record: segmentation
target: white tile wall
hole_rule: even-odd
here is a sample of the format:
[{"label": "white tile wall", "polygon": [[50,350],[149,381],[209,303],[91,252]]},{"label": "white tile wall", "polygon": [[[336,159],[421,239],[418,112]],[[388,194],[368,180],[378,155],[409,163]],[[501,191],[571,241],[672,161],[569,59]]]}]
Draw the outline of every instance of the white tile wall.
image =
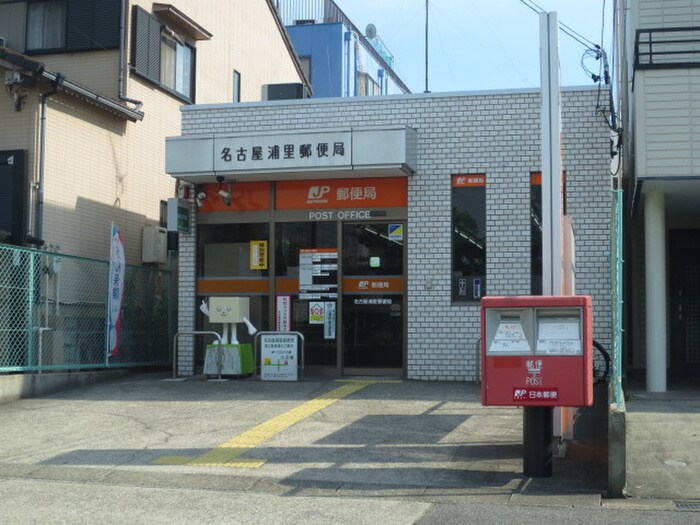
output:
[{"label": "white tile wall", "polygon": [[[530,294],[530,172],[540,170],[540,149],[539,94],[532,90],[524,91],[393,96],[343,100],[335,99],[188,107],[183,110],[182,135],[248,133],[285,130],[380,125],[406,125],[417,129],[418,155],[416,174],[409,179],[408,234],[408,351],[407,376],[411,379],[430,380],[477,381],[480,371],[477,344],[480,334],[479,305],[451,304],[451,258],[451,173],[483,172],[487,173],[487,288],[490,295]],[[565,90],[562,97],[563,167],[567,172],[567,210],[573,216],[576,239],[577,293],[593,295],[595,338],[609,346],[610,336],[609,220],[610,216],[608,132],[603,118],[596,115],[597,90]],[[195,239],[193,235],[180,237],[180,330],[194,329]],[[192,373],[192,348],[182,344],[180,371]],[[426,279],[432,279],[432,289],[426,290]]]}]

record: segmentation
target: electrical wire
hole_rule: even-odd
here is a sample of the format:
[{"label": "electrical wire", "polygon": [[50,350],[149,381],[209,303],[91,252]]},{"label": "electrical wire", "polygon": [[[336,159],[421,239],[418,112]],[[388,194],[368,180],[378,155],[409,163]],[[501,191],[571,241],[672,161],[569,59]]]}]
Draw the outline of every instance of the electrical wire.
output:
[{"label": "electrical wire", "polygon": [[[595,43],[585,37],[563,22],[559,22],[559,30],[576,41],[580,44],[588,49],[594,49],[596,45]],[[538,14],[546,13],[546,11],[532,0],[520,0],[521,3]]]},{"label": "electrical wire", "polygon": [[[619,158],[623,142],[622,135],[622,128],[618,126],[619,119],[615,109],[608,58],[603,46],[605,26],[605,14],[606,0],[603,1],[600,45],[596,44],[571,28],[571,27],[559,21],[559,30],[586,48],[581,59],[581,66],[584,71],[598,86],[598,92],[595,113],[602,116],[610,130],[610,153],[611,159],[617,158],[618,162],[613,176],[618,175],[621,165]],[[538,14],[547,12],[533,0],[519,0],[522,4]],[[598,75],[588,68],[585,61],[589,59],[599,60]],[[607,108],[601,102],[603,83],[608,89],[609,100]]]}]

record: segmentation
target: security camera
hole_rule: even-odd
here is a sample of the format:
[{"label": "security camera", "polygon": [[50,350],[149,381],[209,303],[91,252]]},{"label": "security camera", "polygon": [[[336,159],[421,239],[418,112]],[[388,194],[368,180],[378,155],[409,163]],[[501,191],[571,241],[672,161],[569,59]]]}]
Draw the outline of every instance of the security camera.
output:
[{"label": "security camera", "polygon": [[197,207],[200,208],[203,206],[204,202],[207,198],[207,194],[205,191],[201,191],[196,194],[196,199],[195,197]]},{"label": "security camera", "polygon": [[222,189],[218,192],[222,199],[222,200],[226,206],[231,206],[231,193],[228,191]]}]

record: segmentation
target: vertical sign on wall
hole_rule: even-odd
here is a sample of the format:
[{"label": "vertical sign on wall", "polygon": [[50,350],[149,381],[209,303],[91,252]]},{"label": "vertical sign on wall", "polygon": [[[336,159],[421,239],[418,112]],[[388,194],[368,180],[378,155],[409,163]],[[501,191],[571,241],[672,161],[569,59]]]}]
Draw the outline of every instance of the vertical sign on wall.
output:
[{"label": "vertical sign on wall", "polygon": [[125,255],[122,236],[120,230],[116,225],[112,224],[111,228],[110,259],[107,310],[107,324],[108,322],[106,357],[119,355],[119,347],[122,317],[122,304],[124,288],[125,268]]}]

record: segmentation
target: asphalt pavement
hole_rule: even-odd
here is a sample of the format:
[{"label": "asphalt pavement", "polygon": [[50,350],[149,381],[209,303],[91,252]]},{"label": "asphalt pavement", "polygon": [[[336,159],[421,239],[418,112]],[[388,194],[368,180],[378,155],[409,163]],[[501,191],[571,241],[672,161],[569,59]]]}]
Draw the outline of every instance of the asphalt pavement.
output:
[{"label": "asphalt pavement", "polygon": [[[606,453],[596,432],[570,444],[567,457],[555,457],[551,478],[527,478],[522,473],[522,410],[481,406],[480,386],[463,383],[403,381],[360,378],[342,380],[314,379],[291,383],[238,379],[211,382],[200,376],[172,382],[165,373],[127,376],[46,396],[0,405],[0,514],[2,523],[124,522],[183,523],[438,523],[443,512],[462,513],[464,505],[480,505],[486,518],[497,516],[489,508],[551,507],[561,509],[595,509],[666,512],[670,524],[697,516],[691,500],[697,498],[698,476],[693,485],[659,492],[639,480],[656,472],[633,471],[640,489],[626,500],[606,499]],[[687,462],[685,471],[696,475],[694,458],[670,454],[668,458]],[[690,504],[680,509],[678,501]]]}]

